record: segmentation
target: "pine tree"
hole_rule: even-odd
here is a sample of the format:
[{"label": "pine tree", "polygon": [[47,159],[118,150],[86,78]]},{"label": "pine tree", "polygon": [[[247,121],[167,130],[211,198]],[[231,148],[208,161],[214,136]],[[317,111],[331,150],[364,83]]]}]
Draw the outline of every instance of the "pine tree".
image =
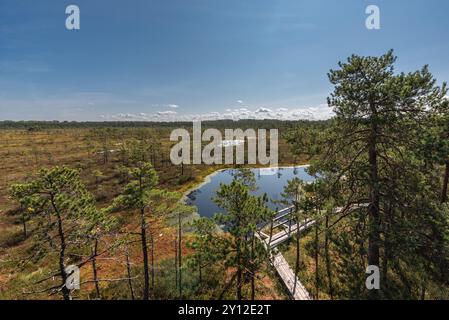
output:
[{"label": "pine tree", "polygon": [[158,175],[150,163],[139,163],[136,167],[129,169],[128,173],[130,182],[125,186],[122,194],[115,199],[111,210],[123,209],[132,212],[139,212],[140,238],[143,261],[144,287],[143,292],[143,299],[148,300],[150,296],[150,266],[149,264],[147,234],[149,226],[147,216],[153,213],[149,211],[149,207],[155,197],[163,191],[157,189],[158,181]]},{"label": "pine tree", "polygon": [[[426,260],[424,247],[433,247],[432,242],[427,240],[425,234],[432,229],[441,233],[442,228],[437,228],[432,221],[439,220],[432,197],[426,191],[428,184],[426,174],[423,170],[423,164],[426,160],[417,152],[422,144],[423,134],[426,130],[426,119],[442,104],[447,91],[445,85],[438,87],[427,66],[416,72],[395,74],[394,69],[395,57],[391,51],[380,57],[371,57],[351,56],[346,63],[339,63],[339,69],[330,71],[329,78],[334,87],[334,91],[328,100],[336,115],[329,130],[325,134],[323,144],[325,148],[312,167],[312,172],[319,172],[325,179],[332,193],[331,197],[336,203],[344,208],[338,221],[350,216],[358,218],[350,223],[353,232],[366,223],[366,227],[354,233],[355,237],[352,241],[360,246],[358,250],[352,253],[364,258],[366,265],[375,265],[383,268],[382,273],[386,277],[389,271],[396,274],[405,283],[403,266],[419,265],[419,270],[425,270]],[[385,283],[381,292],[385,298],[395,290]],[[378,290],[372,290],[367,293],[370,298],[380,298]],[[366,209],[350,210],[354,204],[367,204]],[[363,275],[363,265],[356,271]],[[416,287],[420,279],[413,279]]]},{"label": "pine tree", "polygon": [[229,185],[221,184],[214,200],[218,205],[226,211],[226,214],[219,214],[215,217],[218,223],[224,225],[225,229],[232,237],[232,241],[230,241],[228,254],[226,255],[227,266],[236,268],[236,297],[239,301],[243,298],[242,289],[246,278],[250,279],[251,283],[251,298],[255,297],[255,281],[257,270],[265,259],[267,253],[256,239],[256,233],[258,225],[262,222],[268,220],[270,212],[266,206],[267,199],[266,196],[258,197],[251,195],[248,186],[244,185],[239,179],[234,179]]},{"label": "pine tree", "polygon": [[175,248],[176,250],[176,285],[179,291],[179,299],[182,299],[183,295],[183,283],[182,279],[183,271],[183,253],[182,248],[183,230],[187,223],[188,218],[192,216],[195,211],[195,207],[190,206],[186,205],[182,202],[182,194],[174,192],[166,192],[163,196],[164,201],[168,206],[160,211],[165,212],[166,218],[174,218],[176,222],[177,227],[176,244]]},{"label": "pine tree", "polygon": [[[80,179],[78,171],[65,167],[56,167],[52,169],[41,169],[37,178],[29,183],[13,185],[11,189],[13,194],[22,196],[34,218],[40,220],[36,231],[36,253],[49,252],[55,246],[59,255],[58,263],[59,275],[62,284],[45,290],[52,293],[61,292],[65,300],[71,299],[71,291],[66,285],[69,275],[67,271],[68,251],[87,243],[83,241],[84,235],[95,228],[103,217],[100,211],[96,209],[94,200]],[[54,244],[52,240],[55,236],[59,240],[58,244]]]},{"label": "pine tree", "polygon": [[150,289],[154,286],[155,276],[154,258],[155,242],[150,226],[150,219],[160,218],[169,219],[174,217],[178,225],[177,232],[178,242],[177,240],[178,259],[178,282],[180,294],[182,294],[181,261],[182,250],[181,246],[182,236],[183,219],[192,213],[193,208],[187,206],[180,202],[181,194],[175,192],[171,192],[158,188],[158,175],[150,162],[140,162],[134,167],[128,170],[129,182],[124,188],[122,194],[117,197],[109,210],[126,210],[133,213],[138,213],[139,219],[139,231],[143,262],[144,285],[143,296],[144,301],[150,299]]},{"label": "pine tree", "polygon": [[199,290],[202,291],[204,274],[206,276],[213,265],[223,260],[226,254],[227,246],[227,241],[218,235],[218,227],[212,219],[202,217],[197,219],[196,219],[190,223],[193,230],[193,238],[187,242],[187,246],[193,250],[193,253],[189,256],[187,261],[188,265],[192,267],[198,271],[198,278]]},{"label": "pine tree", "polygon": [[303,181],[298,178],[293,179],[288,181],[283,191],[282,196],[288,204],[294,206],[290,217],[289,228],[289,234],[291,230],[291,222],[296,223],[296,237],[295,242],[296,246],[295,269],[295,278],[294,283],[293,292],[296,292],[297,283],[297,279],[300,267],[300,226],[302,222],[304,215],[302,211],[304,207],[305,194]]}]

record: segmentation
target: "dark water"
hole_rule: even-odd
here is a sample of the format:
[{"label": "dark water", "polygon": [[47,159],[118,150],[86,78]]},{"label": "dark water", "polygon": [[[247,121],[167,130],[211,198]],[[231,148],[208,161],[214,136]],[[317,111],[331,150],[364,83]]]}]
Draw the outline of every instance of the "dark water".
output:
[{"label": "dark water", "polygon": [[[251,169],[255,175],[258,188],[259,188],[254,194],[260,195],[266,192],[270,199],[280,200],[281,198],[280,194],[282,193],[287,181],[296,177],[306,182],[314,181],[314,178],[306,173],[306,168],[302,167],[298,167],[296,168],[279,168],[275,174],[266,175],[267,171],[263,169]],[[232,170],[224,170],[213,176],[210,182],[202,186],[188,195],[187,204],[195,205],[198,209],[198,213],[202,216],[211,217],[216,213],[222,212],[222,210],[214,203],[212,199],[219,187],[220,183],[228,184],[233,180]],[[281,208],[281,205],[277,204],[269,204],[272,209]]]}]

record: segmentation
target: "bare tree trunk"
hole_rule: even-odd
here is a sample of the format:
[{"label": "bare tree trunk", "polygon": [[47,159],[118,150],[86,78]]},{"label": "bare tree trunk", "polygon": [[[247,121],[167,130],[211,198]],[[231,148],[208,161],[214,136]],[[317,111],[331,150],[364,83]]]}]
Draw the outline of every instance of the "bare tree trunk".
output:
[{"label": "bare tree trunk", "polygon": [[255,301],[255,269],[254,264],[255,264],[254,260],[255,242],[255,237],[253,232],[252,236],[251,249],[251,300]]},{"label": "bare tree trunk", "polygon": [[329,234],[328,236],[329,230],[329,219],[328,215],[326,215],[325,226],[326,229],[325,234],[325,241],[324,245],[325,251],[326,269],[328,281],[330,298],[333,300],[333,285],[332,276],[331,263],[329,253]]},{"label": "bare tree trunk", "polygon": [[109,154],[108,141],[108,137],[106,132],[104,132],[103,143],[103,160],[104,164],[107,164],[109,160]]},{"label": "bare tree trunk", "polygon": [[178,288],[178,255],[177,240],[174,241],[175,257],[175,287]]},{"label": "bare tree trunk", "polygon": [[133,291],[132,277],[131,268],[129,259],[129,255],[128,248],[126,248],[125,257],[126,255],[126,263],[127,271],[128,283],[131,295],[132,300],[135,300],[134,289]]},{"label": "bare tree trunk", "polygon": [[297,286],[297,280],[299,271],[300,255],[300,227],[299,218],[297,215],[296,220],[297,227],[296,236],[296,250],[295,269],[295,276],[293,290],[293,294],[295,294]]},{"label": "bare tree trunk", "polygon": [[178,255],[179,283],[179,296],[181,300],[182,298],[182,230],[181,219],[181,215],[182,214],[178,213]]},{"label": "bare tree trunk", "polygon": [[288,233],[289,238],[291,235],[291,229],[292,221],[291,216],[289,220]]},{"label": "bare tree trunk", "polygon": [[149,300],[149,292],[150,288],[149,277],[149,273],[148,252],[146,234],[146,225],[144,209],[141,209],[141,241],[143,258],[144,274],[144,285],[143,300]]},{"label": "bare tree trunk", "polygon": [[236,246],[237,252],[237,292],[236,290],[237,296],[237,300],[242,300],[242,270],[241,251],[241,239],[238,239],[237,242],[237,248]]},{"label": "bare tree trunk", "polygon": [[154,251],[154,238],[152,233],[150,232],[151,253],[151,288],[154,289],[155,283],[155,276]]},{"label": "bare tree trunk", "polygon": [[65,234],[64,234],[62,218],[58,209],[55,204],[53,195],[51,195],[51,202],[56,214],[58,225],[58,235],[60,240],[59,261],[59,267],[61,276],[62,284],[61,290],[64,300],[71,300],[71,296],[70,291],[66,286],[68,277],[65,267],[65,248],[66,250]]},{"label": "bare tree trunk", "polygon": [[100,289],[99,287],[98,274],[97,270],[96,259],[98,251],[98,239],[95,239],[94,246],[94,247],[92,250],[92,260],[93,278],[95,286],[97,297],[99,299],[101,299]]},{"label": "bare tree trunk", "polygon": [[315,282],[316,292],[315,299],[318,300],[319,300],[319,244],[318,231],[319,231],[317,222],[315,222]]}]

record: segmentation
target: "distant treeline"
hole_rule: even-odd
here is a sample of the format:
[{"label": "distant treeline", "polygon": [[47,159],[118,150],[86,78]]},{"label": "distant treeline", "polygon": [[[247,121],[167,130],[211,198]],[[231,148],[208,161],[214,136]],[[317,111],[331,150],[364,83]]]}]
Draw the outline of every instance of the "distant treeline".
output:
[{"label": "distant treeline", "polygon": [[[5,121],[0,121],[0,129],[16,129],[33,131],[37,130],[50,129],[101,128],[127,128],[131,127],[136,128],[190,128],[193,122],[160,122],[138,121],[114,121],[92,122],[62,121],[13,121],[7,120]],[[202,121],[202,127],[213,127],[218,129],[225,128],[252,128],[256,129],[261,128],[267,129],[278,128],[291,128],[299,125],[305,127],[325,127],[329,124],[330,120],[322,121],[301,120],[295,121],[269,120],[259,120],[248,119],[239,121],[230,120]]]}]

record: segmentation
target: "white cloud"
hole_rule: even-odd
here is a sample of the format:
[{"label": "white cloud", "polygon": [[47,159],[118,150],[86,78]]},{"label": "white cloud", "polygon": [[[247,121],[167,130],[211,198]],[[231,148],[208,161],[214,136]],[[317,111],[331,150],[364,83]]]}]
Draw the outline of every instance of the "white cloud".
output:
[{"label": "white cloud", "polygon": [[241,100],[237,100],[238,105],[239,104],[243,104],[243,101]]},{"label": "white cloud", "polygon": [[167,105],[166,106],[166,107],[171,108],[179,108],[179,105],[175,104],[169,104]]},{"label": "white cloud", "polygon": [[119,120],[152,121],[164,121],[168,122],[173,121],[195,121],[199,120],[203,121],[224,120],[233,120],[252,119],[261,120],[265,119],[284,120],[323,120],[331,118],[334,115],[331,108],[330,108],[325,104],[324,104],[313,107],[301,107],[290,109],[279,107],[281,108],[274,108],[260,107],[254,110],[248,110],[247,108],[231,109],[226,109],[225,112],[210,112],[194,114],[179,114],[176,112],[171,110],[167,111],[160,111],[154,114],[139,113],[135,114],[123,113],[111,116],[104,116],[105,119]]},{"label": "white cloud", "polygon": [[178,113],[175,111],[160,111],[156,113],[159,115],[162,116],[176,115]]}]

